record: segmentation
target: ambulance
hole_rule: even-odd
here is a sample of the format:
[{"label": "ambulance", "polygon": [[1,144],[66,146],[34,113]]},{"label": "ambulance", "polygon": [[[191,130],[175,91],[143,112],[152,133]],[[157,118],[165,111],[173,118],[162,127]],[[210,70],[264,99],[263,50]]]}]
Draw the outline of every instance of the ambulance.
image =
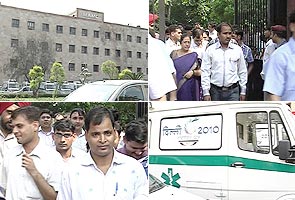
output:
[{"label": "ambulance", "polygon": [[177,102],[151,102],[149,110],[149,172],[166,184],[182,189],[208,200],[295,200],[295,119],[289,107],[282,102]]}]

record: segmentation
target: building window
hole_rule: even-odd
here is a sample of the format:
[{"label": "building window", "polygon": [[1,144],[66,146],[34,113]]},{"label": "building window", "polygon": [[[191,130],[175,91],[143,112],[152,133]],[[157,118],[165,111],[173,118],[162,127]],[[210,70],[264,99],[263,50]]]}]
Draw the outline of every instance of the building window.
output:
[{"label": "building window", "polygon": [[49,48],[48,43],[49,42],[41,42],[41,49],[43,52],[48,51]]},{"label": "building window", "polygon": [[127,56],[128,58],[132,58],[132,51],[127,51]]},{"label": "building window", "polygon": [[148,68],[146,68],[146,74],[148,74]]},{"label": "building window", "polygon": [[56,52],[62,52],[62,44],[58,43],[56,43]]},{"label": "building window", "polygon": [[99,38],[99,31],[94,30],[94,38]]},{"label": "building window", "polygon": [[27,23],[29,31],[30,30],[34,30],[35,28],[35,22],[31,21],[28,21]]},{"label": "building window", "polygon": [[132,73],[132,67],[127,67],[127,69],[129,69]]},{"label": "building window", "polygon": [[87,54],[87,46],[82,46],[81,49],[81,53],[83,54]]},{"label": "building window", "polygon": [[117,66],[118,71],[121,72],[121,66]]},{"label": "building window", "polygon": [[27,49],[32,49],[30,50],[36,49],[35,42],[34,40],[27,40]]},{"label": "building window", "polygon": [[75,71],[75,63],[69,63],[68,70],[69,71]]},{"label": "building window", "polygon": [[148,59],[148,53],[146,53],[146,59]]},{"label": "building window", "polygon": [[116,39],[117,41],[121,41],[121,34],[116,34]]},{"label": "building window", "polygon": [[74,27],[70,27],[69,32],[70,35],[76,35],[76,28]]},{"label": "building window", "polygon": [[119,50],[115,50],[116,57],[120,57],[121,55],[121,51]]},{"label": "building window", "polygon": [[17,68],[18,64],[18,63],[17,59],[10,59],[10,67],[15,68]]},{"label": "building window", "polygon": [[105,56],[110,56],[110,49],[105,49]]},{"label": "building window", "polygon": [[142,72],[142,68],[138,67],[137,68],[137,73],[138,73]]},{"label": "building window", "polygon": [[19,43],[18,39],[11,39],[11,47],[18,47],[18,41]]},{"label": "building window", "polygon": [[141,37],[139,36],[137,36],[137,40],[136,38],[137,43],[141,43]]},{"label": "building window", "polygon": [[75,53],[75,45],[69,45],[69,52],[71,53]]},{"label": "building window", "polygon": [[56,33],[63,33],[63,26],[59,25],[57,25],[56,28]]},{"label": "building window", "polygon": [[132,42],[132,36],[131,35],[127,35],[127,42]]},{"label": "building window", "polygon": [[93,72],[99,72],[99,65],[93,65]]},{"label": "building window", "polygon": [[42,23],[42,31],[49,32],[49,24],[45,23]]},{"label": "building window", "polygon": [[87,36],[87,29],[82,29],[82,36]]},{"label": "building window", "polygon": [[148,44],[148,38],[146,38],[146,44]]},{"label": "building window", "polygon": [[105,39],[111,39],[111,33],[109,32],[105,32]]},{"label": "building window", "polygon": [[137,58],[141,59],[141,52],[137,52]]},{"label": "building window", "polygon": [[97,47],[93,47],[93,55],[99,55],[99,48]]},{"label": "building window", "polygon": [[12,27],[20,28],[19,27],[19,21],[20,23],[19,19],[12,19]]}]

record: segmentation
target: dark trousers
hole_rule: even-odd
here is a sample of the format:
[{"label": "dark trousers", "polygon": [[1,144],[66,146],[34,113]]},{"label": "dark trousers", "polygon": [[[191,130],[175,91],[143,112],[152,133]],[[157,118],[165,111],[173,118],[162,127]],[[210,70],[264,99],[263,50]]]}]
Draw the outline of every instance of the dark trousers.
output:
[{"label": "dark trousers", "polygon": [[211,84],[210,92],[211,100],[212,101],[239,101],[240,99],[240,95],[239,86],[236,87],[231,89],[226,90],[222,90],[222,89]]}]

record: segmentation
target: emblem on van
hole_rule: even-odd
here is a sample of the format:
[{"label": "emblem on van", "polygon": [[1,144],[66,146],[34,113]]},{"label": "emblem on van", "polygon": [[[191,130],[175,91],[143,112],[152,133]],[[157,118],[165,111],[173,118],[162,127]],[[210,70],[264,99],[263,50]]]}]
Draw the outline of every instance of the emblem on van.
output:
[{"label": "emblem on van", "polygon": [[173,175],[173,170],[172,168],[168,168],[168,174],[167,174],[163,172],[161,176],[165,181],[164,182],[165,184],[175,186],[173,187],[179,188],[180,186],[181,185],[176,182],[180,179],[180,175],[178,173],[174,174]]}]

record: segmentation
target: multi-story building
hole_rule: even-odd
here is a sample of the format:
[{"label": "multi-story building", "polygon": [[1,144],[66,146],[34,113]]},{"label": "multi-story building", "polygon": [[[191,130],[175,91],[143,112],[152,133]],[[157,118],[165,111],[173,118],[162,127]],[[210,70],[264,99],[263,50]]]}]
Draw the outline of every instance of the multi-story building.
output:
[{"label": "multi-story building", "polygon": [[101,80],[108,77],[102,73],[101,68],[102,63],[108,60],[114,61],[120,71],[126,68],[130,69],[133,73],[142,72],[147,80],[148,30],[144,28],[105,22],[104,19],[104,13],[79,8],[73,13],[69,15],[60,15],[7,6],[0,4],[0,17],[1,21],[0,32],[0,80],[5,80],[11,78],[16,78],[19,82],[25,80],[24,75],[19,76],[15,71],[19,65],[34,65],[44,63],[49,63],[42,67],[48,68],[44,78],[48,80],[51,66],[54,61],[61,63],[64,68],[67,80],[79,80],[79,75],[83,67],[87,67],[89,72],[93,74],[88,80]]}]

